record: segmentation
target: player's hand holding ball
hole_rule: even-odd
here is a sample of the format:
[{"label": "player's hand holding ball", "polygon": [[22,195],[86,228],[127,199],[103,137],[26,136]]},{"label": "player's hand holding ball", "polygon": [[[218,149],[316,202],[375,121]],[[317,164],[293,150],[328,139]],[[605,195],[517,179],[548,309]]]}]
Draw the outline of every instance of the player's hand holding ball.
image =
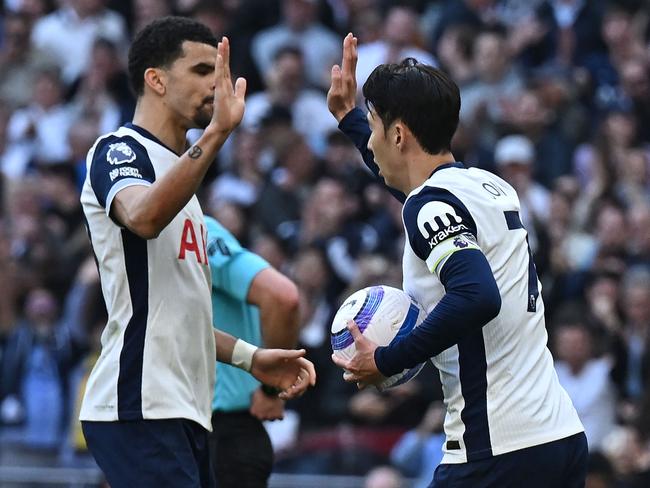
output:
[{"label": "player's hand holding ball", "polygon": [[364,388],[369,385],[380,383],[386,379],[378,370],[374,358],[374,353],[378,345],[363,336],[357,324],[352,320],[347,323],[347,328],[354,340],[356,352],[352,359],[346,360],[332,353],[332,359],[335,364],[345,370],[344,379],[349,382],[356,382],[359,388]]},{"label": "player's hand holding ball", "polygon": [[380,391],[406,383],[418,374],[423,364],[402,371],[389,377],[384,377],[375,364],[375,351],[380,346],[387,346],[394,340],[399,340],[406,335],[424,319],[426,312],[404,291],[391,287],[382,285],[365,288],[354,293],[345,300],[334,317],[331,329],[332,359],[335,364],[345,370],[344,380],[357,383],[360,389],[372,384]]}]

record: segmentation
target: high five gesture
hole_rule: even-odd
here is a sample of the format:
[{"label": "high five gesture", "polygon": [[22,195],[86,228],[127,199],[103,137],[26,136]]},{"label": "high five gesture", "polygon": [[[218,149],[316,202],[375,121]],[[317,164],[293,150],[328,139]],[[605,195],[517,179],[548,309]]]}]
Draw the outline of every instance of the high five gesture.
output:
[{"label": "high five gesture", "polygon": [[228,37],[222,37],[222,40],[218,43],[215,67],[214,109],[211,122],[206,130],[213,130],[226,134],[232,132],[241,122],[244,112],[245,106],[246,80],[243,78],[237,78],[233,88],[230,66],[230,49]]},{"label": "high five gesture", "polygon": [[338,122],[351,110],[355,107],[355,101],[357,89],[356,75],[357,55],[357,38],[350,32],[345,38],[343,44],[343,56],[341,66],[337,65],[333,66],[331,72],[331,86],[327,95],[327,101],[329,109]]}]

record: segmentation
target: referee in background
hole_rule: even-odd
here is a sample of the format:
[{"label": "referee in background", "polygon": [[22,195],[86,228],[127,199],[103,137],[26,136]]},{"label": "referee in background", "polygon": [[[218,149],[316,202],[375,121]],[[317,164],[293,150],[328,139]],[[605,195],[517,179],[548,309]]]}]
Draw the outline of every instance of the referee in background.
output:
[{"label": "referee in background", "polygon": [[[242,247],[235,237],[216,220],[206,216],[208,239],[207,251],[212,279],[213,326],[255,345],[273,348],[291,348],[296,345],[298,334],[298,291],[293,282],[272,267],[264,259]],[[266,487],[273,465],[273,449],[268,435],[261,421],[283,419],[285,401],[278,397],[279,391],[261,383],[244,371],[224,363],[217,363],[217,381],[212,404],[212,432],[209,438],[211,462],[219,488],[251,488]]]}]

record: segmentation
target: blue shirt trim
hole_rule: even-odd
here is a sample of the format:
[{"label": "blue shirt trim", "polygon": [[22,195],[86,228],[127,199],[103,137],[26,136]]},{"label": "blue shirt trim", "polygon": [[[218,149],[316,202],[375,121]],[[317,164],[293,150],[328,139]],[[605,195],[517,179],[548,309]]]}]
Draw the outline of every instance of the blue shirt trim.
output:
[{"label": "blue shirt trim", "polygon": [[166,149],[180,157],[180,154],[175,151],[161,141],[149,131],[131,122],[124,124],[124,127],[128,128],[137,132],[144,137],[166,148]]},{"label": "blue shirt trim", "polygon": [[126,272],[132,308],[132,314],[124,333],[124,340],[119,362],[119,372],[117,388],[118,408],[118,416],[120,420],[138,420],[143,419],[142,406],[142,388],[143,358],[148,315],[148,297],[149,293],[148,272],[148,245],[146,240],[139,237],[127,229],[122,229],[122,235]]}]

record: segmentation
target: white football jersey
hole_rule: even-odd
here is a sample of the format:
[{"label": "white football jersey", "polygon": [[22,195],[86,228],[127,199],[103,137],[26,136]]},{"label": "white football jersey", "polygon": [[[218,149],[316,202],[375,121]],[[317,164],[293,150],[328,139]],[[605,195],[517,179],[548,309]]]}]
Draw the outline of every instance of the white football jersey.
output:
[{"label": "white football jersey", "polygon": [[564,438],[584,430],[570,399],[559,383],[547,343],[541,288],[527,242],[527,234],[520,221],[518,196],[509,184],[489,172],[475,168],[465,168],[461,163],[451,163],[436,170],[426,182],[409,194],[404,205],[403,216],[407,238],[403,261],[403,288],[430,313],[446,292],[439,278],[450,255],[465,249],[480,249],[487,259],[500,292],[502,303],[499,314],[482,328],[431,359],[440,372],[447,412],[445,423],[446,440],[443,463],[462,463],[529,447]]},{"label": "white football jersey", "polygon": [[134,185],[150,185],[165,174],[180,158],[144,129],[128,123],[113,133],[100,137],[88,153],[86,178],[81,197],[92,245],[98,264],[103,294],[108,312],[108,322],[101,336],[102,351],[87,383],[80,416],[81,420],[104,421],[177,418],[191,419],[211,431],[211,400],[214,389],[216,352],[212,325],[211,282],[206,245],[207,230],[198,200],[195,195],[156,239],[144,240],[113,221],[109,214],[113,198],[123,188]]}]

